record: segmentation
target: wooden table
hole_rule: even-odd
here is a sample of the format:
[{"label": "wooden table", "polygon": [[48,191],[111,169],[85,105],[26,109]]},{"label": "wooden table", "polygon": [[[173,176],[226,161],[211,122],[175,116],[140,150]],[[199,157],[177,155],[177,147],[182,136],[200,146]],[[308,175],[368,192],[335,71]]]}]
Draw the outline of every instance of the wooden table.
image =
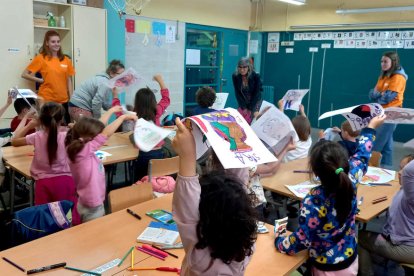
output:
[{"label": "wooden table", "polygon": [[[359,200],[363,195],[363,203],[359,207],[360,211],[356,218],[360,222],[365,223],[387,210],[390,205],[395,194],[400,188],[399,181],[396,179],[390,182],[391,186],[378,186],[372,187],[365,185],[358,185],[357,195]],[[308,170],[308,158],[304,158],[281,164],[281,165],[276,174],[270,177],[261,179],[261,181],[263,188],[292,199],[301,200],[301,199],[294,195],[285,185],[294,185],[309,180],[309,173],[294,173],[293,170]],[[376,199],[385,195],[389,198],[387,200],[376,204],[372,204],[372,200]]]},{"label": "wooden table", "polygon": [[[7,166],[9,166],[11,170],[10,207],[12,213],[14,210],[14,191],[15,181],[25,184],[22,180],[16,179],[15,174],[17,172],[24,176],[29,181],[30,201],[30,205],[33,205],[33,185],[30,172],[30,168],[34,154],[34,148],[31,144],[26,146],[18,147],[9,146],[11,147],[3,147],[3,158]],[[134,160],[138,157],[139,150],[130,143],[129,139],[130,132],[126,133],[116,133],[109,137],[107,143],[100,149],[113,155],[108,157],[103,161],[103,165],[110,165]]]},{"label": "wooden table", "polygon": [[[130,247],[137,245],[136,238],[148,225],[151,220],[148,216],[144,216],[145,212],[160,208],[171,212],[172,194],[136,205],[130,208],[142,217],[142,220],[138,220],[123,210],[83,224],[7,250],[0,252],[0,256],[6,257],[25,268],[30,269],[61,262],[67,262],[68,266],[90,270],[117,258],[122,258]],[[256,250],[247,269],[246,275],[288,275],[306,261],[308,252],[304,251],[295,256],[290,256],[277,252],[273,244],[274,239],[271,228],[269,234],[259,234],[256,246]],[[165,262],[135,250],[135,267],[162,266],[180,267],[184,256],[184,249],[174,249],[169,252],[179,255],[179,259],[168,256]],[[128,257],[120,267],[113,268],[102,275],[177,275],[158,271],[148,271],[130,272],[126,270],[130,265],[130,257]],[[26,275],[14,267],[0,259],[0,270],[3,275]],[[46,275],[79,275],[79,273],[62,269],[48,271]]]}]

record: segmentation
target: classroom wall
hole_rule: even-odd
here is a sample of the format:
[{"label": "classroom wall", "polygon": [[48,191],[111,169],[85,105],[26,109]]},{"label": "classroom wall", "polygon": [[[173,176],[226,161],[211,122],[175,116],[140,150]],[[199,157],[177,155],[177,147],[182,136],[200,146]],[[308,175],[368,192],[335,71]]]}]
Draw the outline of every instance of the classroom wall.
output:
[{"label": "classroom wall", "polygon": [[[334,12],[338,9],[352,9],[397,6],[407,6],[414,5],[413,0],[373,0],[369,1],[353,0],[344,0],[340,1],[328,0],[307,0],[307,4],[302,6],[289,5],[275,0],[260,0],[263,5],[263,9],[259,7],[259,24],[258,28],[264,31],[289,31],[291,25],[307,25],[330,24],[353,23],[382,22],[393,22],[414,21],[414,11],[373,13],[363,14],[339,15]],[[360,29],[367,29],[366,26]]]},{"label": "classroom wall", "polygon": [[[249,30],[251,6],[250,0],[194,0],[176,0],[172,1],[168,0],[152,0],[143,7],[141,15],[147,17],[169,20],[176,20],[188,23],[193,23],[197,24],[247,30]],[[136,15],[132,7],[129,3],[127,6],[127,13],[131,15]],[[126,0],[130,3],[140,3],[141,1],[134,0],[130,1]]]}]

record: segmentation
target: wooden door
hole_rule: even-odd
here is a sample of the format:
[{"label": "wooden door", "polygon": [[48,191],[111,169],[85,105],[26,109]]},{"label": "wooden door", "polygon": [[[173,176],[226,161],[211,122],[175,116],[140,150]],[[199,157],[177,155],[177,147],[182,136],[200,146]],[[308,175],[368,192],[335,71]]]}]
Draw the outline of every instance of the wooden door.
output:
[{"label": "wooden door", "polygon": [[77,87],[83,82],[98,73],[105,71],[106,67],[107,40],[106,27],[106,10],[104,9],[95,8],[73,5],[73,44],[74,56],[73,60],[76,72],[75,79],[75,87]]},{"label": "wooden door", "polygon": [[[34,56],[33,49],[33,17],[32,0],[1,0],[0,17],[1,35],[0,44],[0,59],[2,63],[0,67],[0,77],[1,75],[0,88],[0,106],[5,105],[7,98],[7,90],[15,85],[21,88],[27,88],[34,89],[34,83],[25,80],[21,78],[21,74],[25,68],[30,62]],[[0,127],[9,127],[11,122],[5,118],[12,118],[17,114],[11,105],[2,117]]]}]

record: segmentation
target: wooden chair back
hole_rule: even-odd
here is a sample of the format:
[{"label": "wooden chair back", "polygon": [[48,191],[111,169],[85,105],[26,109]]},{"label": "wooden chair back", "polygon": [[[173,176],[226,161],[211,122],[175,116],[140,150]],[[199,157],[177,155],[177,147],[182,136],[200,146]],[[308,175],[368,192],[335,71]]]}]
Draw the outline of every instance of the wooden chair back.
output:
[{"label": "wooden chair back", "polygon": [[152,159],[149,161],[148,170],[149,181],[151,181],[152,177],[165,176],[173,174],[178,173],[179,169],[179,156],[174,157],[161,159]]},{"label": "wooden chair back", "polygon": [[381,153],[377,151],[373,151],[371,157],[369,161],[369,166],[380,167],[380,166],[382,155]]},{"label": "wooden chair back", "polygon": [[152,183],[147,182],[137,185],[133,185],[114,190],[110,191],[108,195],[109,204],[111,212],[115,212],[149,200],[154,199],[153,194]]}]

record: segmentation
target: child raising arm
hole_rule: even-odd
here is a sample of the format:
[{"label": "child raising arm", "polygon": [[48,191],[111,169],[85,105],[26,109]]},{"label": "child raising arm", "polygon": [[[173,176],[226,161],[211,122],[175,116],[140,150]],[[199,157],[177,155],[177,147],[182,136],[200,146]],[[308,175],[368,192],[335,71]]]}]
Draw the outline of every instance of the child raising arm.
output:
[{"label": "child raising arm", "polygon": [[180,157],[179,173],[173,197],[173,214],[179,230],[186,254],[181,267],[181,275],[243,275],[253,252],[253,248],[256,238],[256,217],[252,204],[239,179],[230,174],[226,174],[223,170],[213,172],[200,178],[196,173],[196,154],[194,137],[177,117],[176,122],[178,129],[173,142],[174,149]]},{"label": "child raising arm", "polygon": [[335,275],[357,275],[358,268],[356,230],[355,218],[357,213],[357,185],[362,177],[366,173],[370,156],[375,139],[375,128],[384,122],[385,116],[372,118],[367,128],[363,128],[356,153],[348,160],[347,153],[343,147],[337,143],[329,141],[320,141],[313,146],[310,155],[309,166],[314,175],[320,178],[321,185],[312,189],[306,197],[302,200],[299,221],[299,227],[297,231],[286,237],[276,233],[275,246],[280,251],[292,255],[302,250],[309,249],[309,260],[312,267],[312,275],[328,275],[324,273],[335,271]]}]

